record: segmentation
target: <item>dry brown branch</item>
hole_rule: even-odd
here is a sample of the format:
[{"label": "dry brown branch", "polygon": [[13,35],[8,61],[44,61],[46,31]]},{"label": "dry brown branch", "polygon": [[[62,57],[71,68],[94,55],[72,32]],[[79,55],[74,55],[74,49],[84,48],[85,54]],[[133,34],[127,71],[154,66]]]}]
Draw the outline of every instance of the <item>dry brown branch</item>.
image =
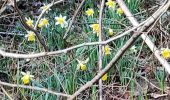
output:
[{"label": "dry brown branch", "polygon": [[68,97],[70,97],[70,95],[62,93],[58,93],[48,89],[44,88],[37,87],[24,85],[14,84],[4,82],[0,81],[0,85],[2,85],[12,87],[17,87],[29,89],[34,90],[46,92],[59,96]]},{"label": "dry brown branch", "polygon": [[[148,46],[152,52],[153,52],[155,56],[162,65],[168,72],[170,75],[170,66],[168,62],[163,58],[160,56],[160,51],[158,49],[147,35],[147,33],[146,35],[145,33],[141,35],[142,38]],[[134,26],[140,25],[139,24],[135,18],[133,16],[129,10],[126,6],[124,2],[122,1],[124,0],[117,0],[118,3],[120,7],[121,7],[125,14],[130,21],[133,25]],[[127,16],[132,16],[130,17]]]},{"label": "dry brown branch", "polygon": [[71,97],[71,98],[68,99],[71,100],[72,100],[77,96],[83,91],[87,89],[87,88],[91,86],[97,81],[111,68],[113,64],[117,64],[116,63],[121,57],[125,52],[134,42],[142,33],[143,31],[147,31],[148,28],[152,25],[155,20],[156,19],[169,8],[170,4],[170,1],[166,2],[163,2],[166,4],[164,4],[150,17],[149,17],[147,22],[139,29],[138,28],[138,32],[134,33],[132,36],[125,44],[117,53],[115,56],[105,68],[95,76],[92,80],[88,82],[84,85],[80,87],[81,88],[77,90]]}]

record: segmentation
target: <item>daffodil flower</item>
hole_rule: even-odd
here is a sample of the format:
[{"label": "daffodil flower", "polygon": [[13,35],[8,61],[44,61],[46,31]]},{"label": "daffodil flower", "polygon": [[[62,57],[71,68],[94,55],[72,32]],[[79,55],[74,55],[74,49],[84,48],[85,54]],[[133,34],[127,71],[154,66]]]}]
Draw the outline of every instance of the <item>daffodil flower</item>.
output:
[{"label": "daffodil flower", "polygon": [[107,77],[107,73],[103,75],[101,79],[103,80],[101,81],[106,81],[108,76]]},{"label": "daffodil flower", "polygon": [[161,53],[163,57],[163,58],[167,59],[170,58],[170,49],[168,48],[163,48],[161,52]]},{"label": "daffodil flower", "polygon": [[21,72],[21,73],[23,76],[21,79],[25,85],[30,83],[30,81],[34,76],[29,74],[31,73],[28,71],[25,73],[26,72]]},{"label": "daffodil flower", "polygon": [[62,29],[63,28],[68,26],[68,24],[66,20],[66,16],[64,16],[60,15],[59,17],[55,17],[56,21],[56,25],[61,25]]},{"label": "daffodil flower", "polygon": [[108,34],[110,35],[108,36],[112,36],[113,34],[113,29],[109,28]]},{"label": "daffodil flower", "polygon": [[122,9],[120,8],[117,9],[117,14],[120,16],[124,13]]},{"label": "daffodil flower", "polygon": [[116,2],[112,0],[108,0],[106,3],[106,7],[107,6],[110,8],[115,9],[116,3]]},{"label": "daffodil flower", "polygon": [[30,19],[32,18],[25,18],[26,20],[26,24],[31,27],[33,27],[33,20]]},{"label": "daffodil flower", "polygon": [[108,46],[110,45],[106,45],[102,47],[103,54],[108,55],[112,53],[109,51],[113,50]]},{"label": "daffodil flower", "polygon": [[86,13],[87,16],[93,16],[94,12],[95,11],[91,8],[87,10]]},{"label": "daffodil flower", "polygon": [[34,40],[35,42],[35,33],[31,31],[27,31],[28,34],[25,36],[28,40],[29,41],[33,42]]},{"label": "daffodil flower", "polygon": [[45,5],[41,7],[39,8],[43,11],[46,11],[47,14],[49,10],[52,10],[48,7],[50,7],[50,4],[46,4],[48,5],[44,4],[42,5]]},{"label": "daffodil flower", "polygon": [[45,26],[48,27],[46,26],[50,23],[48,23],[48,19],[44,18],[42,19],[41,19],[38,25],[39,29],[40,28],[44,26]]},{"label": "daffodil flower", "polygon": [[89,26],[93,29],[93,33],[97,33],[97,37],[99,34],[99,24],[93,24]]},{"label": "daffodil flower", "polygon": [[137,52],[136,47],[134,44],[130,49],[131,52],[135,52],[136,53]]},{"label": "daffodil flower", "polygon": [[89,59],[88,57],[85,61],[81,61],[77,59],[78,65],[77,66],[77,70],[82,70],[83,71],[87,70],[87,66],[86,65],[89,60]]}]

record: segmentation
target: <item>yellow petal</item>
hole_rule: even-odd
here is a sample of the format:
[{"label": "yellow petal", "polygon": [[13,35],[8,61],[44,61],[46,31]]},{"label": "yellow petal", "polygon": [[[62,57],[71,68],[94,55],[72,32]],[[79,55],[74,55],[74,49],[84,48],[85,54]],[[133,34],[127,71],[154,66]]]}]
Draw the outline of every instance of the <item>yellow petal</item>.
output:
[{"label": "yellow petal", "polygon": [[88,9],[86,12],[87,15],[89,16],[93,16],[94,12],[94,10],[92,9]]},{"label": "yellow petal", "polygon": [[27,31],[28,34],[27,35],[28,41],[32,41],[31,42],[35,41],[35,36],[34,32],[30,31]]},{"label": "yellow petal", "polygon": [[165,49],[161,52],[163,57],[166,59],[170,58],[170,49],[167,48]]},{"label": "yellow petal", "polygon": [[93,29],[94,34],[95,33],[97,33],[97,37],[99,33],[99,24],[93,24],[89,26]]},{"label": "yellow petal", "polygon": [[117,15],[118,13],[120,17],[123,13],[124,13],[122,9],[120,8],[117,9]]},{"label": "yellow petal", "polygon": [[116,5],[115,1],[109,0],[108,1],[107,3],[106,1],[106,5],[110,8],[114,9]]},{"label": "yellow petal", "polygon": [[112,36],[113,34],[113,30],[111,29],[110,28],[108,34],[109,32],[109,36]]},{"label": "yellow petal", "polygon": [[101,79],[103,80],[101,81],[106,81],[107,79],[107,73],[103,75]]},{"label": "yellow petal", "polygon": [[81,70],[83,71],[87,70],[87,66],[85,64],[81,64],[80,67]]}]

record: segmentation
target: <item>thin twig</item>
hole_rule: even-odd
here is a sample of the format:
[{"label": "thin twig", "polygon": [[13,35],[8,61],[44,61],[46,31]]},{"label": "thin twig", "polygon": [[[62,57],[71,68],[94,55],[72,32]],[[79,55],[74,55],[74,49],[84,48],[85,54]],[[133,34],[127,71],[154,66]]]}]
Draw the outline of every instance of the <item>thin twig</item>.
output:
[{"label": "thin twig", "polygon": [[62,93],[58,93],[48,89],[44,88],[37,87],[33,86],[21,85],[17,84],[13,84],[0,81],[0,85],[2,85],[12,87],[17,87],[29,89],[34,90],[46,92],[59,96],[70,97],[70,95]]},{"label": "thin twig", "polygon": [[72,26],[72,24],[73,24],[78,13],[82,7],[86,0],[82,0],[82,1],[79,6],[77,10],[75,12],[73,16],[71,21],[70,22],[68,27],[64,35],[63,39],[65,39],[67,37],[68,33],[70,30]]},{"label": "thin twig", "polygon": [[167,10],[170,5],[170,1],[166,2],[168,3],[164,2],[167,4],[161,6],[152,16],[153,17],[149,17],[148,22],[143,25],[144,26],[139,29],[141,30],[138,30],[138,32],[132,35],[132,36],[125,44],[117,53],[115,56],[106,67],[97,74],[92,80],[88,82],[84,85],[79,88],[71,97],[71,98],[68,99],[71,100],[72,100],[77,96],[83,91],[87,89],[87,88],[91,86],[97,81],[111,68],[113,64],[117,64],[116,63],[121,57],[125,52],[132,44],[133,43],[134,43],[137,38],[141,35],[143,31],[147,30],[147,28],[149,28],[155,20],[156,19],[163,13],[166,11],[167,11]]}]

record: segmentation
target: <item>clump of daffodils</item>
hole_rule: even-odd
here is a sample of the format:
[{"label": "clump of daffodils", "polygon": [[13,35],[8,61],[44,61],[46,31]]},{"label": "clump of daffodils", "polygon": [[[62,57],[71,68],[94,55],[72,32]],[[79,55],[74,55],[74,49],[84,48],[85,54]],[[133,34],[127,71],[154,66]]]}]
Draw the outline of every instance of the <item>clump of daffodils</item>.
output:
[{"label": "clump of daffodils", "polygon": [[107,55],[111,54],[111,50],[112,50],[109,45],[106,45],[102,47],[103,54]]},{"label": "clump of daffodils", "polygon": [[93,24],[89,26],[93,29],[93,33],[97,33],[97,37],[99,34],[99,24]]},{"label": "clump of daffodils", "polygon": [[87,16],[93,16],[94,12],[95,11],[91,8],[87,10],[86,13]]},{"label": "clump of daffodils", "polygon": [[30,19],[32,18],[25,18],[26,20],[26,24],[31,27],[33,27],[33,20]]},{"label": "clump of daffodils", "polygon": [[28,71],[25,73],[26,72],[22,72],[20,73],[24,76],[21,78],[22,82],[26,85],[29,84],[31,79],[35,76],[29,74],[31,73]]},{"label": "clump of daffodils", "polygon": [[54,24],[59,25],[61,25],[62,29],[63,28],[68,26],[68,24],[66,20],[66,16],[65,16],[59,15],[61,16],[55,17],[56,23]]},{"label": "clump of daffodils", "polygon": [[106,81],[108,76],[107,77],[107,73],[103,75],[101,79],[103,80],[101,81]]},{"label": "clump of daffodils", "polygon": [[110,8],[115,9],[116,5],[116,2],[112,0],[108,0],[106,3],[106,7],[107,5],[109,9]]},{"label": "clump of daffodils", "polygon": [[168,48],[163,48],[161,51],[161,53],[163,57],[163,58],[167,59],[170,58],[170,49]]},{"label": "clump of daffodils", "polygon": [[46,26],[50,23],[48,23],[48,19],[44,18],[42,19],[41,19],[38,25],[39,29],[40,28],[44,26],[45,26],[48,27]]},{"label": "clump of daffodils", "polygon": [[77,66],[77,70],[82,70],[83,71],[87,70],[87,66],[86,65],[89,60],[89,59],[88,57],[85,61],[81,61],[77,59],[78,65]]},{"label": "clump of daffodils", "polygon": [[124,13],[122,9],[120,8],[117,9],[117,14],[120,16]]},{"label": "clump of daffodils", "polygon": [[35,33],[31,31],[27,31],[28,34],[24,37],[26,37],[28,41],[33,42],[35,41]]}]

